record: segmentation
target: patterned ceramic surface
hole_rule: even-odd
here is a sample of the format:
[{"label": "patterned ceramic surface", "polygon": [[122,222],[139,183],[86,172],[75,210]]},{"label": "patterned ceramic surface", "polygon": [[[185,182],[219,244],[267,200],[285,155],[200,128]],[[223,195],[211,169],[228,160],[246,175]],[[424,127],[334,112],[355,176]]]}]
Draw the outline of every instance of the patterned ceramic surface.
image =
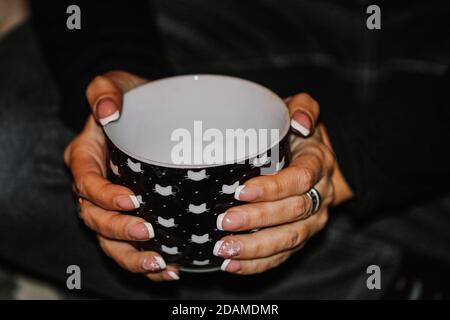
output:
[{"label": "patterned ceramic surface", "polygon": [[151,223],[155,231],[155,237],[147,242],[135,242],[136,246],[141,249],[159,252],[167,263],[172,263],[180,265],[184,271],[199,272],[211,271],[219,269],[223,259],[213,255],[214,244],[229,232],[217,230],[216,223],[217,216],[229,208],[241,204],[234,197],[235,189],[249,179],[259,175],[262,167],[271,167],[270,161],[275,161],[274,172],[286,166],[290,160],[288,140],[286,136],[280,143],[279,159],[271,159],[270,152],[264,157],[248,160],[241,164],[232,164],[197,169],[166,168],[138,161],[120,150],[108,139],[109,154],[108,165],[108,177],[113,183],[125,185],[135,193],[142,206],[132,213],[142,217]]}]

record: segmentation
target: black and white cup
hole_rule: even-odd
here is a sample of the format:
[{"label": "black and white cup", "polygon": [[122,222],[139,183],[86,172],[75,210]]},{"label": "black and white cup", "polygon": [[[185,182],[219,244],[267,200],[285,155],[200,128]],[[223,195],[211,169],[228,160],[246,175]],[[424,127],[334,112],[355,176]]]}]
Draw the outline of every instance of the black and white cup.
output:
[{"label": "black and white cup", "polygon": [[[104,126],[109,153],[107,163],[109,179],[114,183],[123,185],[131,189],[137,197],[140,207],[131,213],[143,218],[152,224],[156,236],[145,242],[136,242],[135,246],[142,250],[155,251],[161,254],[167,264],[178,264],[182,271],[197,272],[217,271],[224,260],[213,253],[215,243],[230,232],[221,231],[216,219],[229,208],[243,203],[235,197],[236,190],[249,179],[262,174],[273,174],[288,165],[290,158],[288,138],[289,118],[287,107],[277,95],[264,87],[244,79],[215,75],[188,75],[162,79],[139,87],[125,94],[121,118]],[[231,145],[231,133],[234,133],[234,146]]]}]

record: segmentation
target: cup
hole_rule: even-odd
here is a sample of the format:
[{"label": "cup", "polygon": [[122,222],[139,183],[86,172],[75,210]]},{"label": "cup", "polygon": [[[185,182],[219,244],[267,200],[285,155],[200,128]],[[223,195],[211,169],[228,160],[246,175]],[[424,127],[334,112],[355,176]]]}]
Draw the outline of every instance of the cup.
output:
[{"label": "cup", "polygon": [[152,224],[155,236],[147,241],[133,243],[138,249],[159,252],[167,264],[177,264],[183,272],[206,272],[219,270],[224,260],[213,253],[216,242],[232,232],[223,231],[217,218],[229,208],[242,204],[235,192],[249,179],[264,174],[273,174],[287,166],[290,160],[289,146],[287,134],[289,130],[289,114],[284,102],[275,94],[261,85],[242,79],[218,75],[185,75],[154,81],[127,92],[124,96],[121,118],[104,126],[108,150],[107,168],[110,181],[130,188],[135,194],[140,205],[134,212],[126,212],[143,218]]}]

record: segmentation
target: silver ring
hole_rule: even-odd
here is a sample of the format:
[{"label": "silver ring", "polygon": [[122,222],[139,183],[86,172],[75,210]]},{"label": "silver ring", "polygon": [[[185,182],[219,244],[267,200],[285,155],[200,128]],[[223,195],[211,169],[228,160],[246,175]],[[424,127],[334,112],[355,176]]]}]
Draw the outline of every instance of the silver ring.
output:
[{"label": "silver ring", "polygon": [[311,200],[311,215],[316,213],[320,208],[321,202],[321,197],[319,192],[314,187],[310,189],[306,194]]}]

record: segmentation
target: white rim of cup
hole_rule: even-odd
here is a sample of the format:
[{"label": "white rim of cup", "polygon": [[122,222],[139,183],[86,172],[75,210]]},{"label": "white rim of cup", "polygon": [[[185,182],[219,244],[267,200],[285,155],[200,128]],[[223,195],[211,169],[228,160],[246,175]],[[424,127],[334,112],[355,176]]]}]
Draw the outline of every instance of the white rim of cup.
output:
[{"label": "white rim of cup", "polygon": [[[246,160],[253,159],[261,155],[263,155],[276,146],[286,137],[290,129],[290,119],[289,114],[287,111],[284,127],[278,139],[262,152],[257,152],[238,159],[234,159],[230,161],[226,161],[222,163],[214,164],[208,164],[200,165],[196,164],[190,165],[178,165],[171,163],[160,162],[139,156],[129,151],[117,144],[110,138],[105,129],[107,125],[103,127],[103,131],[108,140],[123,153],[141,162],[160,167],[182,169],[200,169],[224,166],[233,164],[244,163]],[[259,87],[273,95],[285,105],[287,104],[274,92],[266,87],[255,82],[240,78],[230,76],[215,74],[190,74],[188,75],[183,75],[165,78],[153,81],[151,83],[162,82],[168,80],[172,80],[176,78],[199,77],[208,76],[230,78],[251,83]]]}]

